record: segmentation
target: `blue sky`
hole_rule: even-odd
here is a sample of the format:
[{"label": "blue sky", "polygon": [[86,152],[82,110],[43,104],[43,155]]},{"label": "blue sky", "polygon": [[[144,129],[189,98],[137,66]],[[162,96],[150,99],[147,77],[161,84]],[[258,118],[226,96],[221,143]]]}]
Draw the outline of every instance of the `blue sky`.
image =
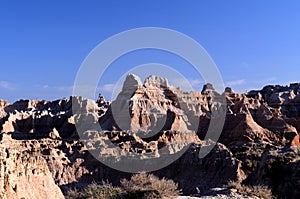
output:
[{"label": "blue sky", "polygon": [[[291,82],[300,82],[299,76],[300,56],[300,1],[255,0],[247,1],[217,1],[213,0],[201,1],[160,1],[156,0],[146,1],[136,0],[120,1],[31,1],[27,1],[1,1],[0,6],[0,98],[7,99],[11,102],[21,98],[53,100],[71,95],[72,87],[78,70],[81,64],[90,51],[102,41],[115,34],[129,29],[149,26],[169,28],[183,33],[191,37],[201,44],[210,55],[218,67],[226,86],[230,86],[238,92],[254,89],[258,89],[267,84],[287,84]],[[139,52],[133,52],[115,61],[99,84],[99,91],[109,96],[113,87],[120,77],[129,69],[137,65],[154,62],[169,65],[181,72],[190,80],[196,90],[201,90],[203,82],[200,77],[195,74],[187,63],[170,54],[153,50]]]}]

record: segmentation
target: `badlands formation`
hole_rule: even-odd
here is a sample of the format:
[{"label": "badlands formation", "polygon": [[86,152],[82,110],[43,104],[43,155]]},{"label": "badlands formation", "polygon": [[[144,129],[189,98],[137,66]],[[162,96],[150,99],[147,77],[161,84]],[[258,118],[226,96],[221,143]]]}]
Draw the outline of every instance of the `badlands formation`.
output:
[{"label": "badlands formation", "polygon": [[[300,194],[300,83],[287,86],[266,86],[261,90],[239,94],[227,87],[223,94],[218,94],[211,84],[206,84],[201,92],[186,92],[170,85],[166,79],[155,76],[148,77],[144,83],[136,75],[128,74],[122,89],[114,102],[108,102],[100,95],[97,101],[90,100],[75,96],[54,101],[36,100],[20,100],[11,104],[4,100],[0,100],[0,198],[64,198],[63,193],[70,189],[84,187],[94,182],[105,180],[117,185],[120,179],[131,177],[130,168],[136,171],[150,170],[156,176],[169,178],[177,182],[184,195],[209,192],[212,188],[224,186],[230,180],[249,185],[264,185],[270,187],[274,195],[283,198],[297,198]],[[126,160],[140,162],[139,168],[126,167]],[[164,160],[179,153],[179,157],[164,165]],[[199,156],[205,148],[212,149],[203,157]],[[154,160],[166,157],[158,163]]]}]

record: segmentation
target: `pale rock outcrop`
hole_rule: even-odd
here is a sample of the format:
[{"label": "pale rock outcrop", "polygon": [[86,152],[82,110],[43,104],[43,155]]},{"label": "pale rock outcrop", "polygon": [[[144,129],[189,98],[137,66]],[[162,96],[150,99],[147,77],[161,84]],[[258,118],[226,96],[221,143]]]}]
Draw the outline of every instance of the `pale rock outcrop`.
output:
[{"label": "pale rock outcrop", "polygon": [[[13,140],[9,136],[5,136],[2,140],[0,145],[0,197],[5,199],[16,198],[20,198],[37,199],[42,197],[46,199],[56,198],[59,199],[63,199],[64,197],[61,191],[54,181],[50,172],[46,161],[41,155],[41,150],[33,147],[27,147],[23,145],[23,143]],[[34,144],[34,141],[31,143]]]}]

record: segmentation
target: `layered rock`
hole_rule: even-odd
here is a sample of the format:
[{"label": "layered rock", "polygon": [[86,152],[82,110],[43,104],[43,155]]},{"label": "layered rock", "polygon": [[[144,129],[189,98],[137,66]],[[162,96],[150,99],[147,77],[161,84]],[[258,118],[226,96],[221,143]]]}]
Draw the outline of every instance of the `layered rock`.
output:
[{"label": "layered rock", "polygon": [[187,131],[187,117],[179,106],[178,98],[175,92],[169,87],[166,79],[160,78],[155,76],[151,76],[145,80],[144,85],[141,84],[141,80],[137,77],[129,74],[126,79],[122,90],[115,101],[112,102],[106,118],[108,118],[109,122],[105,121],[102,125],[103,129],[110,130],[114,129],[123,130],[128,130],[136,132],[151,133],[156,133],[162,130],[172,130]]},{"label": "layered rock", "polygon": [[[143,85],[137,76],[130,74],[126,79],[122,90],[115,101],[111,104],[106,102],[104,98],[100,96],[96,104],[92,104],[89,108],[91,112],[95,112],[95,120],[99,120],[102,130],[128,130],[140,133],[139,136],[148,137],[160,131],[169,130],[176,130],[184,132],[192,130],[197,132],[201,140],[205,137],[212,115],[214,92],[212,85],[206,84],[201,92],[184,92],[177,88],[169,86],[166,79],[153,76],[147,78]],[[274,87],[269,86],[260,91],[252,91],[244,95],[237,94],[231,89],[227,88],[225,92],[227,103],[227,113],[224,128],[221,137],[219,141],[227,145],[232,141],[253,141],[258,139],[269,140],[283,145],[287,142],[291,142],[292,138],[297,135],[300,127],[298,95],[298,88],[295,83],[290,89],[283,87]],[[14,132],[16,137],[28,136],[39,137],[59,137],[64,138],[76,136],[75,122],[72,113],[72,100],[82,100],[82,99],[73,98],[54,101],[53,102],[43,101],[38,101],[20,100],[11,105],[3,101],[1,111],[1,127],[3,133]],[[282,96],[284,101],[276,103],[273,99],[275,95]],[[80,102],[84,106],[84,102]]]},{"label": "layered rock", "polygon": [[[115,170],[98,161],[97,158],[115,161],[115,164],[121,164],[126,157],[133,156],[140,162],[145,162],[151,166],[151,159],[156,159],[183,152],[174,162],[164,168],[154,172],[157,176],[172,178],[177,182],[186,194],[195,193],[199,190],[204,191],[216,186],[223,186],[229,179],[249,184],[264,184],[270,186],[277,195],[283,196],[299,185],[299,153],[300,107],[300,84],[292,84],[286,87],[278,86],[267,86],[261,90],[240,94],[235,93],[231,88],[226,88],[224,94],[218,94],[211,84],[205,84],[201,92],[185,92],[178,88],[171,86],[166,79],[154,76],[148,77],[143,84],[137,75],[129,74],[125,80],[122,91],[112,103],[108,102],[100,94],[97,101],[76,97],[54,101],[36,100],[21,100],[12,104],[0,99],[0,126],[2,141],[0,145],[1,158],[0,165],[0,178],[2,195],[8,198],[24,197],[37,198],[38,194],[51,198],[54,196],[60,198],[61,194],[56,185],[65,190],[74,187],[83,187],[94,181],[108,180],[117,184],[121,178],[129,178],[130,174]],[[221,112],[224,107],[226,110],[224,127],[217,113]],[[199,158],[200,148],[211,150],[205,158]],[[30,193],[23,190],[29,190],[30,183],[37,184]],[[287,196],[292,198],[299,194],[297,190]],[[218,121],[223,128],[218,132]],[[220,134],[219,140],[212,136]],[[45,186],[50,186],[49,190],[43,190]],[[291,178],[293,183],[289,183],[287,178]],[[276,175],[282,171],[284,176]]]}]

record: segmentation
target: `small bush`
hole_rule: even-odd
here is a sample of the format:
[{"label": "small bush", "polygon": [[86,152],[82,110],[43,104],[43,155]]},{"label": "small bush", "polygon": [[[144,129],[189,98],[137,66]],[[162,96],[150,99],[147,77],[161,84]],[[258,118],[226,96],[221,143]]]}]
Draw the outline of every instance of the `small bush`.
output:
[{"label": "small bush", "polygon": [[93,183],[86,188],[81,191],[77,190],[78,189],[68,191],[68,192],[65,198],[68,199],[119,199],[123,198],[123,193],[122,189],[114,187],[110,184],[106,183],[103,182],[103,183],[99,185],[95,183]]},{"label": "small bush", "polygon": [[93,183],[86,188],[82,190],[78,190],[76,189],[68,191],[66,195],[66,199],[156,199],[167,198],[179,195],[180,191],[179,192],[177,184],[170,180],[164,179],[166,178],[161,179],[151,174],[142,173],[138,174],[132,176],[130,180],[123,179],[121,182],[122,188],[118,187],[114,187],[110,184],[106,183],[103,183],[100,185]]},{"label": "small bush", "polygon": [[267,199],[271,199],[272,197],[272,193],[270,189],[268,187],[259,185],[257,186],[250,186],[242,185],[238,182],[233,181],[229,181],[227,185],[226,184],[226,188],[231,189],[235,189],[240,193],[245,194],[251,196],[256,196],[260,198]]},{"label": "small bush", "polygon": [[241,190],[242,189],[242,185],[238,182],[234,181],[229,181],[227,185],[226,184],[226,188],[231,189]]},{"label": "small bush", "polygon": [[264,186],[255,186],[254,185],[253,190],[256,195],[257,196],[261,198],[267,199],[272,198],[272,193],[270,189],[268,187]]},{"label": "small bush", "polygon": [[145,197],[148,198],[161,198],[165,197],[175,196],[179,195],[180,191],[178,190],[178,186],[174,181],[165,179],[165,178],[160,179],[152,174],[140,173],[141,174],[136,174],[132,176],[130,180],[126,180],[126,179],[121,180],[121,183],[123,187],[127,193],[132,194],[139,192],[143,192],[148,191],[151,196]]}]

